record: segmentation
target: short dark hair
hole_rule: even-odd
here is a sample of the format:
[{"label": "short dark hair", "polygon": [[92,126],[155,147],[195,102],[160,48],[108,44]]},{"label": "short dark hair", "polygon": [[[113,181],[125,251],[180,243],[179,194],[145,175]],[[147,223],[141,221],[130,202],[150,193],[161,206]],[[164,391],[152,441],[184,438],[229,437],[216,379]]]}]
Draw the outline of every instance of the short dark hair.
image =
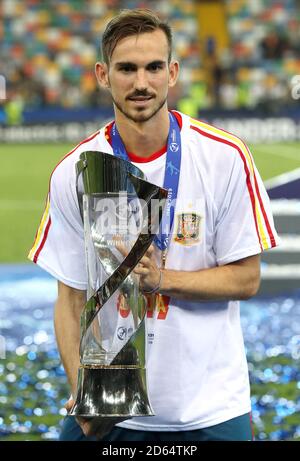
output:
[{"label": "short dark hair", "polygon": [[102,57],[105,63],[108,65],[113,52],[119,41],[124,38],[133,35],[137,35],[142,33],[151,32],[160,29],[165,33],[168,42],[169,50],[168,61],[171,62],[172,50],[172,32],[169,25],[158,17],[155,13],[148,9],[124,9],[108,23],[103,34],[102,41]]}]

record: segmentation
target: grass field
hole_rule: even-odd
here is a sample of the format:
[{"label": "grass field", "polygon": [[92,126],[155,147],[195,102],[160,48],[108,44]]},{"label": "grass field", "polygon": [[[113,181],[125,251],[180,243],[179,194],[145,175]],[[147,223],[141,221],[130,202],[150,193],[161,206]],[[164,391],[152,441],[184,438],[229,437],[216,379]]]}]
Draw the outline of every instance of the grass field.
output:
[{"label": "grass field", "polygon": [[[36,144],[21,145],[17,144],[1,144],[0,149],[0,223],[1,235],[0,262],[26,262],[27,254],[32,244],[34,237],[42,212],[47,192],[50,173],[61,157],[73,147],[66,144],[54,144],[50,145]],[[300,143],[291,143],[289,144],[278,144],[256,145],[250,146],[257,166],[264,180],[294,169],[300,167]]]}]

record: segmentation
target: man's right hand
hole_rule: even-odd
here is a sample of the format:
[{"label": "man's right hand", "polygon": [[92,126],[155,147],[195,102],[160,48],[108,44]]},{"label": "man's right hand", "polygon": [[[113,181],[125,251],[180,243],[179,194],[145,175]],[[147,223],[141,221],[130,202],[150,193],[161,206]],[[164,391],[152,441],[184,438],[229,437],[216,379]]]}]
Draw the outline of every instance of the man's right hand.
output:
[{"label": "man's right hand", "polygon": [[[76,419],[77,422],[81,428],[85,436],[89,437],[93,436],[100,440],[111,431],[116,424],[130,418],[110,417],[85,417],[77,416]],[[71,397],[65,405],[65,407],[69,413],[75,402]]]}]

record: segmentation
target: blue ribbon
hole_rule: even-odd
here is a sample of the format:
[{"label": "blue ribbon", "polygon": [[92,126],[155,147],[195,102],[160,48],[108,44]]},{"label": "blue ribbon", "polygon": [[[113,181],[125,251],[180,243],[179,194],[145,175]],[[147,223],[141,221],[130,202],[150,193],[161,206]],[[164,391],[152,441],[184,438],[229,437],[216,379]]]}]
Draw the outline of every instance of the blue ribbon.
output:
[{"label": "blue ribbon", "polygon": [[[177,197],[180,173],[181,159],[181,139],[179,126],[175,116],[169,112],[170,125],[168,138],[166,163],[163,187],[168,190],[167,204],[163,214],[158,235],[155,236],[154,241],[156,245],[160,250],[165,251],[168,247],[170,235],[173,227],[175,206]],[[118,131],[115,123],[114,122],[111,132],[112,146],[114,154],[124,160],[130,161],[123,142]]]}]

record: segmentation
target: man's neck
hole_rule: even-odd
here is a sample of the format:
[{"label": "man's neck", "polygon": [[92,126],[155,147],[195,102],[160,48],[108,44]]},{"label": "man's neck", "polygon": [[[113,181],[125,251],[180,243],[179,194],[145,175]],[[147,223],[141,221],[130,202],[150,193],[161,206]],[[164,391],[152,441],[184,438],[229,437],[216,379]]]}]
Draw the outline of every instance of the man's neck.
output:
[{"label": "man's neck", "polygon": [[115,118],[117,127],[127,152],[133,153],[138,156],[144,158],[150,157],[154,153],[162,149],[167,143],[169,128],[169,118],[168,111],[164,110],[157,114],[146,122],[141,123],[137,123],[125,117],[123,114],[117,113]]}]

